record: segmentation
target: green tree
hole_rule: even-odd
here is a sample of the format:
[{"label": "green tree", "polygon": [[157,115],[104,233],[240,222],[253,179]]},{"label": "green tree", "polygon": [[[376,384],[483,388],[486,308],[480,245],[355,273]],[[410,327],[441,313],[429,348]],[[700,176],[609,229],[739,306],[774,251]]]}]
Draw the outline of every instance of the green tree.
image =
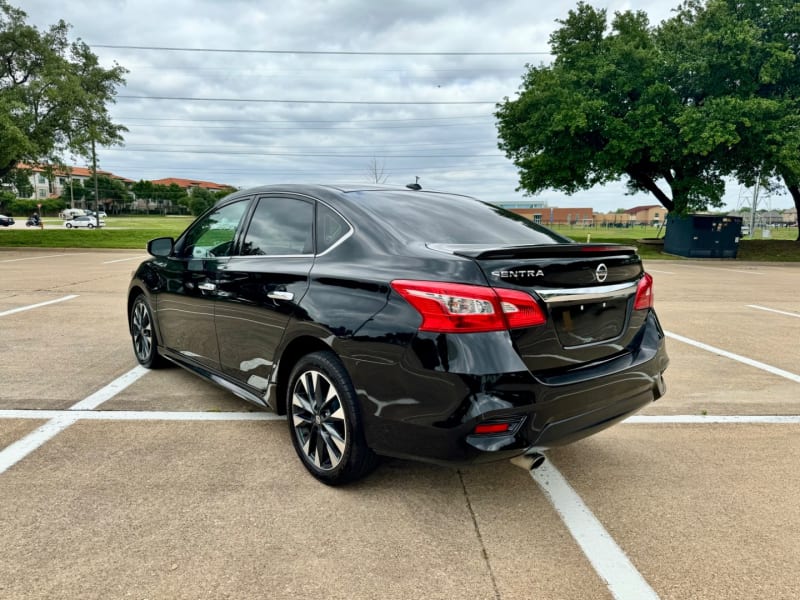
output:
[{"label": "green tree", "polygon": [[15,168],[6,173],[6,174],[2,179],[2,183],[12,186],[16,192],[16,196],[20,198],[30,198],[34,192],[34,188],[30,181],[31,170],[27,169]]},{"label": "green tree", "polygon": [[679,53],[668,54],[659,46],[660,40],[645,13],[628,11],[615,14],[609,26],[606,12],[580,2],[551,36],[550,43],[554,60],[551,65],[529,66],[517,99],[506,99],[498,107],[497,113],[500,147],[519,169],[520,188],[531,194],[551,187],[570,193],[624,178],[630,191],[648,191],[668,210],[682,213],[722,204],[724,181],[714,155],[688,149],[681,125],[687,114],[697,110],[698,90],[688,90],[670,77],[677,77],[674,62],[686,58]]},{"label": "green tree", "polygon": [[197,187],[192,192],[189,198],[189,208],[192,214],[196,216],[203,213],[215,203],[216,199],[210,191],[204,188]]},{"label": "green tree", "polygon": [[88,156],[92,142],[103,145],[119,143],[126,128],[113,123],[108,112],[108,105],[114,102],[117,87],[124,84],[125,69],[116,64],[108,69],[101,67],[97,58],[82,40],[68,41],[69,25],[62,20],[43,32],[26,22],[27,13],[0,0],[0,140],[0,179],[9,173],[18,162],[38,163],[42,162],[61,163],[59,158],[66,150]]},{"label": "green tree", "polygon": [[684,116],[681,122],[684,137],[690,150],[714,156],[723,171],[733,173],[741,183],[751,186],[760,184],[772,191],[785,186],[800,211],[800,45],[800,5],[794,0],[710,0],[704,3],[694,1],[683,4],[677,14],[662,26],[665,40],[680,40],[679,54],[688,58],[681,66],[680,78],[689,88],[702,90],[703,96],[697,110]]},{"label": "green tree", "polygon": [[[60,198],[71,206],[72,201],[79,202],[83,200],[87,197],[87,189],[79,179],[72,179],[70,182],[68,179],[62,190]],[[87,182],[92,188],[93,193],[93,182]]]}]

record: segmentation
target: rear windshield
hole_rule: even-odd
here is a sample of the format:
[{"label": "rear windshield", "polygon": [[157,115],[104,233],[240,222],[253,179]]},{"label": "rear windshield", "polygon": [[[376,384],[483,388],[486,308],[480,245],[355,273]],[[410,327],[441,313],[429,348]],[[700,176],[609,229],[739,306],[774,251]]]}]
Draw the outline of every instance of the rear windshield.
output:
[{"label": "rear windshield", "polygon": [[403,241],[418,241],[426,243],[455,244],[500,244],[504,245],[568,243],[573,241],[514,213],[473,198],[434,193],[415,193],[384,191],[348,192],[348,198],[357,201],[360,207],[369,212],[381,225]]}]

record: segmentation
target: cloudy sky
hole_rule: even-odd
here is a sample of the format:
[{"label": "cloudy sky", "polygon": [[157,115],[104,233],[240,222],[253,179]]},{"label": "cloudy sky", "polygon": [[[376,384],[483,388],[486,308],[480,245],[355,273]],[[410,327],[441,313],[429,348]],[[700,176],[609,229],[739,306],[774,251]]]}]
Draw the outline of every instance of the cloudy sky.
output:
[{"label": "cloudy sky", "polygon": [[[174,177],[202,179],[241,187],[284,182],[368,182],[379,170],[390,184],[405,185],[418,177],[425,188],[467,193],[492,201],[523,201],[514,167],[498,149],[493,104],[515,94],[527,63],[549,62],[547,38],[575,2],[518,0],[421,0],[385,2],[358,0],[89,0],[10,0],[28,13],[30,22],[42,28],[61,18],[73,25],[73,35],[88,42],[106,65],[115,60],[130,71],[112,114],[129,129],[124,148],[102,149],[99,166],[135,180]],[[601,211],[657,202],[646,194],[628,196],[620,183],[568,196],[551,190],[538,195],[551,206],[588,207]],[[654,24],[668,17],[677,0],[608,0],[593,3],[610,11],[636,9],[645,10]],[[743,190],[731,183],[725,197],[730,208],[736,208]],[[774,197],[772,207],[791,206],[787,197]],[[165,48],[236,50],[232,52],[178,51]],[[154,49],[108,48],[112,45],[158,48]]]}]

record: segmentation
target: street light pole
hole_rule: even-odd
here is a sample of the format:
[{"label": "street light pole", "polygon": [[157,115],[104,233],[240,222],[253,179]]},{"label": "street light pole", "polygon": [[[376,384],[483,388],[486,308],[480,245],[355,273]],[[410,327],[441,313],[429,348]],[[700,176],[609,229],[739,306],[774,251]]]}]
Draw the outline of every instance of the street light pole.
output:
[{"label": "street light pole", "polygon": [[96,224],[98,229],[100,228],[99,205],[98,180],[97,170],[96,165],[96,150],[94,137],[93,136],[91,141],[92,159],[92,167],[94,178],[95,206],[95,210]]}]

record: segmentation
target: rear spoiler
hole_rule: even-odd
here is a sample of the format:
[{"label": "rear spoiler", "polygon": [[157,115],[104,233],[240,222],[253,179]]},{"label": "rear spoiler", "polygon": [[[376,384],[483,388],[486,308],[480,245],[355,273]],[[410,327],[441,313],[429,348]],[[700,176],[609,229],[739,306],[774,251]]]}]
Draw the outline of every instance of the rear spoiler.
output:
[{"label": "rear spoiler", "polygon": [[448,244],[425,244],[430,249],[454,255],[475,259],[503,259],[544,257],[545,258],[565,258],[595,256],[628,256],[635,255],[637,251],[636,247],[616,244],[590,243],[567,243],[563,244],[515,245]]}]

